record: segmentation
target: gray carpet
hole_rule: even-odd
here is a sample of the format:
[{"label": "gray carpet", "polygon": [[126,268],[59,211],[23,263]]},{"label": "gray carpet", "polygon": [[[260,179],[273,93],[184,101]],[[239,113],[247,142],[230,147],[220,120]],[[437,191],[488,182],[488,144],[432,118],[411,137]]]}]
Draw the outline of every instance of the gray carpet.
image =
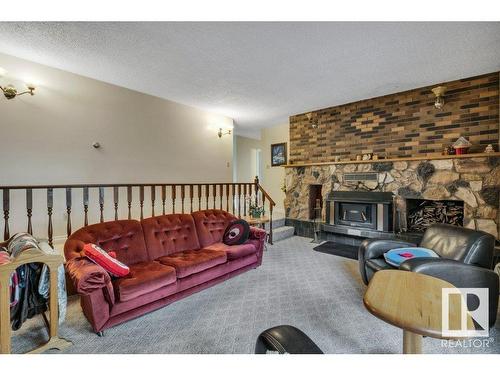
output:
[{"label": "gray carpet", "polygon": [[[73,341],[74,345],[65,353],[252,353],[256,338],[261,331],[272,326],[283,324],[295,325],[305,332],[327,353],[401,353],[402,343],[402,331],[374,317],[365,310],[362,299],[365,288],[359,276],[357,261],[314,251],[310,238],[292,237],[268,247],[262,266],[142,317],[107,330],[102,338],[93,333],[82,313],[77,298],[70,299],[68,310],[68,319],[60,330],[62,336]],[[46,338],[41,317],[36,317],[25,324],[13,339],[13,352],[23,352]],[[424,353],[500,353],[500,318],[491,334],[490,348],[468,349],[441,348],[440,340],[424,338]]]}]

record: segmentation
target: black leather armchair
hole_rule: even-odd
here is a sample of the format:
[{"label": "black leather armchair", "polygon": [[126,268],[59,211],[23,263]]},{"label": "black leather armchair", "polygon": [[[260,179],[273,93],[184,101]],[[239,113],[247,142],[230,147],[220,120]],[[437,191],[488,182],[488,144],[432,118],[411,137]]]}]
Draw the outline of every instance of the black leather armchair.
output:
[{"label": "black leather armchair", "polygon": [[[441,258],[422,258],[418,259],[420,265],[430,261],[434,264],[448,260],[453,260],[459,263],[476,266],[489,269],[492,265],[495,238],[491,235],[485,232],[444,224],[435,224],[427,229],[419,246],[434,250]],[[360,245],[358,256],[360,273],[365,284],[367,284],[375,272],[384,269],[393,269],[393,267],[386,263],[383,254],[389,250],[397,248],[417,246],[416,244],[395,240],[366,240]],[[418,260],[416,259],[404,261],[400,268],[409,261],[413,262]],[[447,269],[451,265],[443,263],[443,269]],[[450,281],[452,284],[456,285],[454,282]]]}]

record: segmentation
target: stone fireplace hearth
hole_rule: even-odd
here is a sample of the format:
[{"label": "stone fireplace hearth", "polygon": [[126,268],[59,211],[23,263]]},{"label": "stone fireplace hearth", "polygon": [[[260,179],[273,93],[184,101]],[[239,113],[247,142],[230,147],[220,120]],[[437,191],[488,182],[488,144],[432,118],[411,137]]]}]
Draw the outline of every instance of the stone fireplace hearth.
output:
[{"label": "stone fireplace hearth", "polygon": [[[302,221],[309,221],[309,207],[310,185],[322,185],[323,202],[327,200],[327,194],[332,191],[359,191],[394,192],[396,211],[406,211],[406,199],[418,199],[432,201],[455,201],[463,210],[462,224],[466,227],[485,231],[499,238],[500,172],[500,158],[496,155],[490,157],[444,158],[438,159],[399,161],[381,161],[365,163],[333,163],[328,165],[290,166],[286,168],[286,189],[285,208],[287,218]],[[353,172],[376,173],[377,179],[357,180],[346,179],[345,175]],[[326,218],[326,210],[323,206],[322,215],[324,221]]]}]

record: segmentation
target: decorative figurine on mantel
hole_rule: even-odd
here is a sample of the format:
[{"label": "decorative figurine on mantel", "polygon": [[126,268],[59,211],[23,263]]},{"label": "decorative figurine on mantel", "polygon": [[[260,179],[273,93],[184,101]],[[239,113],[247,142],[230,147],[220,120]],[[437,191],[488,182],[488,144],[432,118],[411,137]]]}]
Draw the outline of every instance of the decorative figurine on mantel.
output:
[{"label": "decorative figurine on mantel", "polygon": [[493,147],[492,144],[488,144],[485,149],[484,152],[485,153],[491,153],[495,152]]},{"label": "decorative figurine on mantel", "polygon": [[453,144],[453,147],[456,151],[456,155],[467,154],[468,149],[473,145],[466,139],[467,138],[461,137]]},{"label": "decorative figurine on mantel", "polygon": [[455,155],[455,150],[452,145],[448,145],[450,146],[446,146],[443,150],[442,154],[445,155]]}]

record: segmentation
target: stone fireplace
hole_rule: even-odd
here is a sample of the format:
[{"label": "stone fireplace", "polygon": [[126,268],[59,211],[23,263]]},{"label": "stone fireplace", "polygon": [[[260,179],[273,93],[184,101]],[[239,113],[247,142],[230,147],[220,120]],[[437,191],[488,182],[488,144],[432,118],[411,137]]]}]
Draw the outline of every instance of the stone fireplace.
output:
[{"label": "stone fireplace", "polygon": [[[461,208],[463,213],[459,214],[455,225],[486,231],[499,238],[500,172],[500,157],[496,154],[491,156],[454,158],[439,157],[417,160],[409,160],[362,162],[342,162],[323,165],[287,166],[286,171],[286,193],[285,204],[286,216],[292,224],[309,221],[309,194],[310,185],[322,185],[323,201],[327,200],[329,192],[381,192],[394,194],[395,226],[394,230],[399,231],[401,226],[398,220],[401,212],[407,213],[407,202],[414,200],[446,202],[446,214]],[[360,179],[344,178],[354,172],[361,174],[376,173],[376,179]],[[324,205],[322,212],[323,221],[328,223],[326,209],[329,205]]]}]

